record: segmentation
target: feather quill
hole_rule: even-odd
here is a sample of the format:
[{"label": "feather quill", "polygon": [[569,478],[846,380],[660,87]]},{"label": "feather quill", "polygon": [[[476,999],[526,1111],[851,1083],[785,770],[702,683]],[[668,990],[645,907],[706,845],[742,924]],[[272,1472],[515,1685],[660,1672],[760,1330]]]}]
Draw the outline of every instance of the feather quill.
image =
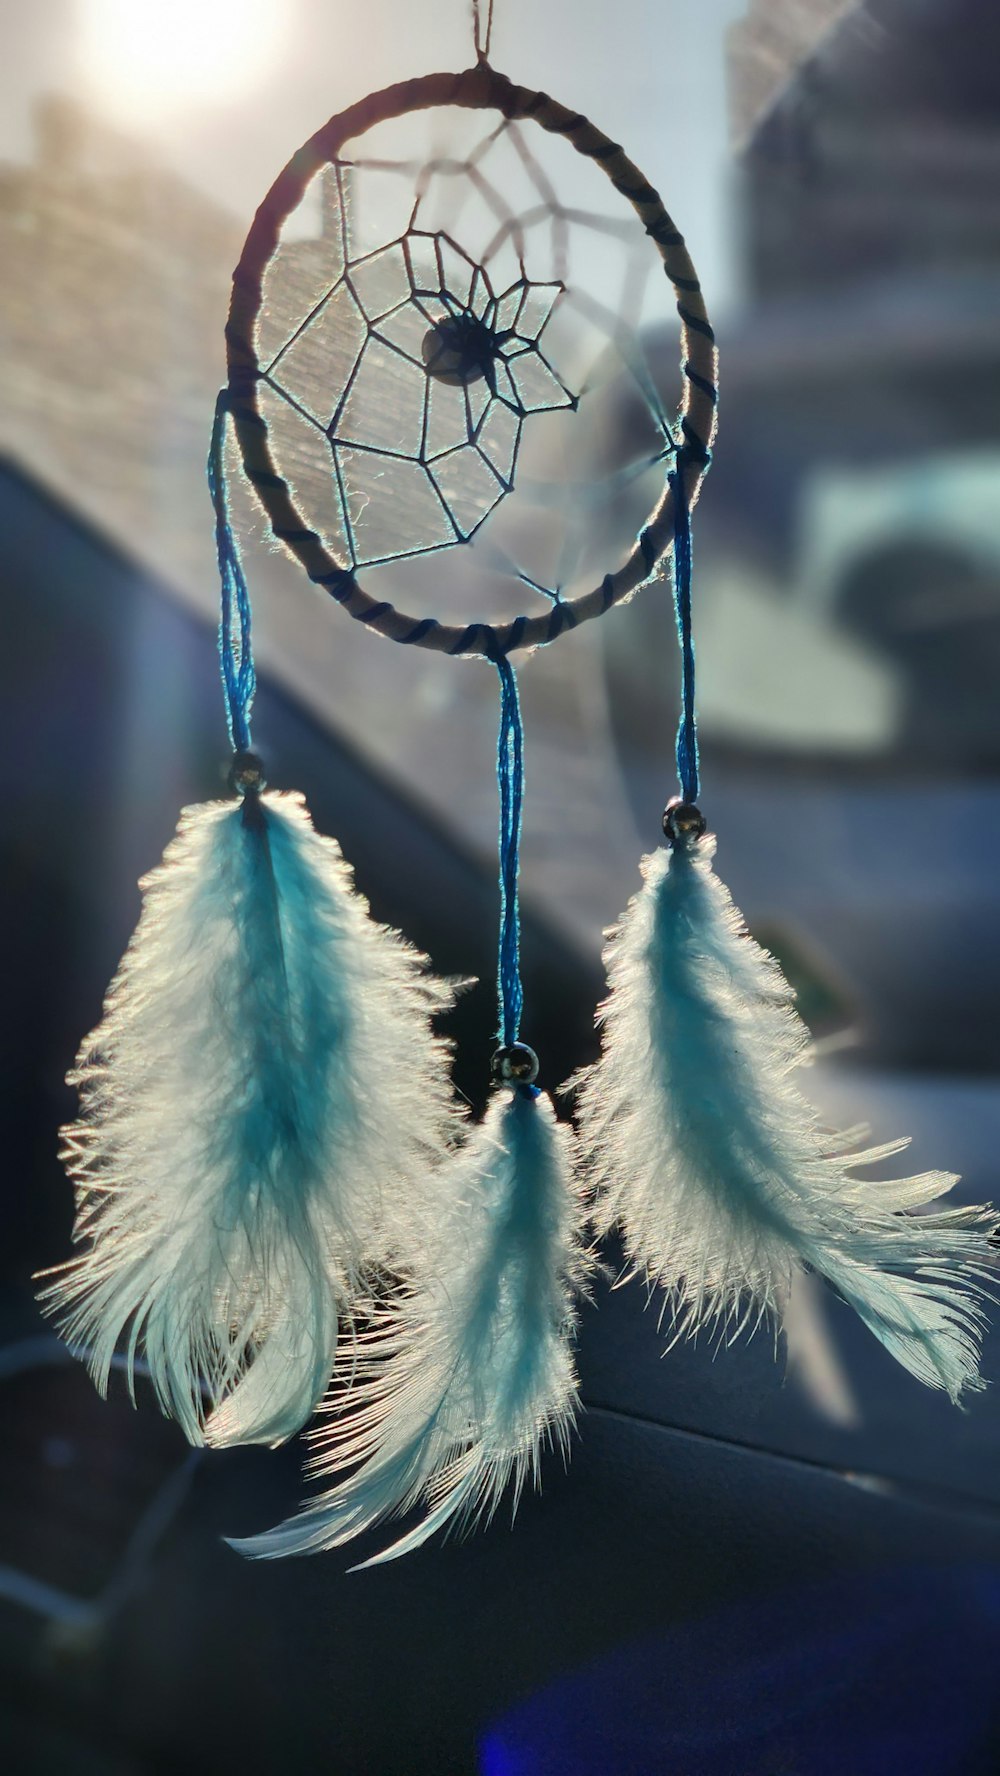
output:
[{"label": "feather quill", "polygon": [[574,1324],[574,1297],[587,1269],[580,1238],[583,1210],[571,1166],[571,1132],[557,1123],[549,1098],[521,1089],[495,1094],[483,1122],[443,1170],[441,1182],[449,1207],[422,1280],[385,1305],[351,1354],[344,1413],[314,1434],[318,1448],[311,1469],[324,1478],[354,1470],[295,1517],[262,1535],[232,1542],[244,1554],[269,1558],[334,1547],[422,1503],[427,1512],[417,1526],[365,1565],[397,1559],[453,1520],[467,1526],[490,1516],[513,1475],[515,1504],[527,1475],[537,1476],[541,1444],[548,1439],[566,1449],[577,1402],[577,1383],[570,1342]]},{"label": "feather quill", "polygon": [[103,1021],[83,1045],[71,1081],[80,1089],[80,1119],[64,1132],[64,1160],[76,1184],[78,1256],[55,1272],[43,1298],[68,1341],[83,1348],[96,1385],[105,1392],[116,1348],[125,1337],[130,1388],[140,1347],[163,1409],[179,1421],[190,1441],[280,1443],[298,1431],[326,1389],[338,1337],[366,1259],[392,1257],[416,1243],[422,1184],[453,1123],[447,1045],[430,1033],[429,1018],[452,1003],[452,990],[426,973],[424,959],[393,932],[372,921],[335,843],[316,834],[300,796],[271,793],[187,809],[161,865],[145,879],[141,921],[106,998]]},{"label": "feather quill", "polygon": [[938,1172],[896,1181],[865,1182],[853,1174],[903,1149],[905,1140],[861,1152],[827,1134],[793,1080],[805,1058],[810,1035],[794,1010],[792,991],[774,960],[751,939],[729,894],[712,869],[715,840],[708,836],[655,852],[643,861],[644,886],[630,904],[605,953],[610,991],[603,1009],[604,1055],[581,1078],[578,1105],[581,1146],[598,1190],[598,1229],[620,1223],[631,1262],[668,1291],[676,1332],[710,1325],[732,1335],[768,1316],[781,1325],[793,1273],[799,1266],[823,1274],[897,1360],[920,1380],[957,1400],[963,1390],[979,1387],[978,1356],[989,1280],[995,1273],[987,1238],[995,1217],[979,1208],[915,1210],[950,1190],[956,1179]]}]

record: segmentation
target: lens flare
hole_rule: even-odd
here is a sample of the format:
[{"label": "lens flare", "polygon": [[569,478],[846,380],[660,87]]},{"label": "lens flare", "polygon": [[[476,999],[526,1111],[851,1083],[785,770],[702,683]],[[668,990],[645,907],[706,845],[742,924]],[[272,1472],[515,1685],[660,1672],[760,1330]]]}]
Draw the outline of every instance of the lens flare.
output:
[{"label": "lens flare", "polygon": [[283,36],[282,9],[268,0],[170,0],[170,5],[145,5],[136,0],[77,0],[77,55],[88,89],[104,113],[126,123],[146,122],[190,108],[223,104],[253,89],[264,77]]}]

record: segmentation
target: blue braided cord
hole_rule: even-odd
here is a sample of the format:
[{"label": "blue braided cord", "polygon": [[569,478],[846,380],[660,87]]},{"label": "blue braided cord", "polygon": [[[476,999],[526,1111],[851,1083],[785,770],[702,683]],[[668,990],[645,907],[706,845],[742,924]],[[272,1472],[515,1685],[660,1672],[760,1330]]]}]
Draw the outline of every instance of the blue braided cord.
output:
[{"label": "blue braided cord", "polygon": [[676,761],[682,796],[685,802],[697,802],[700,784],[695,695],[695,655],[692,628],[691,592],[692,550],[690,518],[684,485],[684,446],[678,450],[677,465],[667,478],[673,494],[674,535],[673,540],[673,583],[676,618],[682,661],[681,709],[676,742]]},{"label": "blue braided cord", "polygon": [[217,552],[221,586],[221,616],[219,634],[219,649],[230,737],[235,751],[249,751],[251,744],[250,714],[256,687],[251,637],[251,602],[237,543],[231,528],[224,460],[224,452],[228,414],[228,390],[221,390],[217,399],[207,466],[208,484],[215,514]]},{"label": "blue braided cord", "polygon": [[515,671],[508,657],[502,656],[495,660],[500,680],[501,704],[497,759],[497,770],[500,798],[500,821],[499,840],[501,911],[498,959],[499,1039],[508,1048],[518,1040],[523,1000],[519,961],[520,924],[518,895],[519,847],[524,786],[523,733]]}]

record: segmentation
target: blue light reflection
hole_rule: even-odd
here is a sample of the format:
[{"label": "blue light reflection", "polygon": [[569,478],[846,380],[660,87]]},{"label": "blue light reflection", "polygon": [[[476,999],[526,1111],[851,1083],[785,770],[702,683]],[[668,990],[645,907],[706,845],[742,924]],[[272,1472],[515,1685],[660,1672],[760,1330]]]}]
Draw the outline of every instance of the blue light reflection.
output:
[{"label": "blue light reflection", "polygon": [[614,1651],[519,1705],[487,1731],[480,1744],[480,1776],[897,1776],[991,1776],[1000,1766],[1000,1568],[965,1567],[876,1572],[739,1604]]}]

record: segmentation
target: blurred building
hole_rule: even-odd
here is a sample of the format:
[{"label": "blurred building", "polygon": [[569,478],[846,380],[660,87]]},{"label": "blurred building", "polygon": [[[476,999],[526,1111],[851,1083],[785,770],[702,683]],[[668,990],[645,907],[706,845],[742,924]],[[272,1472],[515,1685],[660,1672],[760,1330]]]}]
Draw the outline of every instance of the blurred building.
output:
[{"label": "blurred building", "polygon": [[745,16],[731,24],[728,35],[728,93],[731,134],[734,145],[742,147],[774,105],[800,65],[814,53],[817,44],[852,7],[856,0],[748,0]]},{"label": "blurred building", "polygon": [[[696,619],[706,806],[724,839],[726,875],[752,924],[796,938],[845,993],[881,1060],[972,1070],[995,1068],[998,961],[994,911],[1000,726],[996,718],[1000,654],[1000,13],[975,0],[867,0],[831,23],[764,108],[734,169],[734,220],[744,235],[748,301],[720,333],[721,393],[719,447],[696,518]],[[650,801],[660,764],[671,615],[646,598],[604,639],[618,747],[637,812]],[[935,842],[934,801],[960,811],[954,844]],[[742,26],[732,36],[734,87],[747,77],[747,43]],[[676,362],[676,334],[668,326],[648,347],[664,364]]]},{"label": "blurred building", "polygon": [[202,476],[207,420],[221,376],[219,340],[240,232],[233,220],[127,139],[62,98],[46,98],[37,109],[37,154],[32,166],[0,168],[0,347],[4,384],[0,445],[55,492],[99,522],[136,554],[159,559],[182,583],[210,562],[210,548],[191,547],[195,515],[204,521],[208,512]]},{"label": "blurred building", "polygon": [[[762,117],[739,162],[739,213],[750,297],[747,314],[725,350],[728,434],[751,404],[750,388],[767,395],[766,452],[761,450],[763,418],[757,420],[754,456],[773,455],[785,482],[818,456],[848,464],[997,442],[1000,361],[1000,14],[980,0],[867,0],[834,25]],[[728,438],[719,476],[734,466]]]},{"label": "blurred building", "polygon": [[727,449],[721,462],[722,501],[730,492],[744,531],[769,529],[772,563],[800,601],[834,620],[896,674],[900,703],[892,749],[899,760],[977,770],[1000,762],[993,705],[1000,666],[1000,418],[1000,14],[978,0],[867,0],[832,28],[763,117],[741,163],[741,209],[752,305],[727,353]]},{"label": "blurred building", "polygon": [[763,111],[745,149],[742,165],[743,223],[749,284],[757,300],[799,292],[825,293],[889,276],[925,285],[932,279],[1000,275],[1000,15],[985,0],[871,0],[847,9],[833,1],[794,8],[754,6],[733,42],[737,90],[747,86],[747,71],[738,51],[745,32],[760,50],[762,15],[842,14]]},{"label": "blurred building", "polygon": [[[860,6],[753,7],[731,35],[733,110],[744,121],[758,113],[737,165],[734,219],[743,236],[747,306],[721,337],[722,389],[720,445],[699,524],[704,737],[740,752],[834,754],[915,769],[995,770],[1000,744],[993,709],[1000,666],[1000,322],[1000,13],[980,0],[867,0]],[[641,673],[649,635],[615,636],[629,657],[621,673]],[[779,92],[766,83],[783,57],[795,64]],[[636,745],[644,707],[633,702]]]}]

